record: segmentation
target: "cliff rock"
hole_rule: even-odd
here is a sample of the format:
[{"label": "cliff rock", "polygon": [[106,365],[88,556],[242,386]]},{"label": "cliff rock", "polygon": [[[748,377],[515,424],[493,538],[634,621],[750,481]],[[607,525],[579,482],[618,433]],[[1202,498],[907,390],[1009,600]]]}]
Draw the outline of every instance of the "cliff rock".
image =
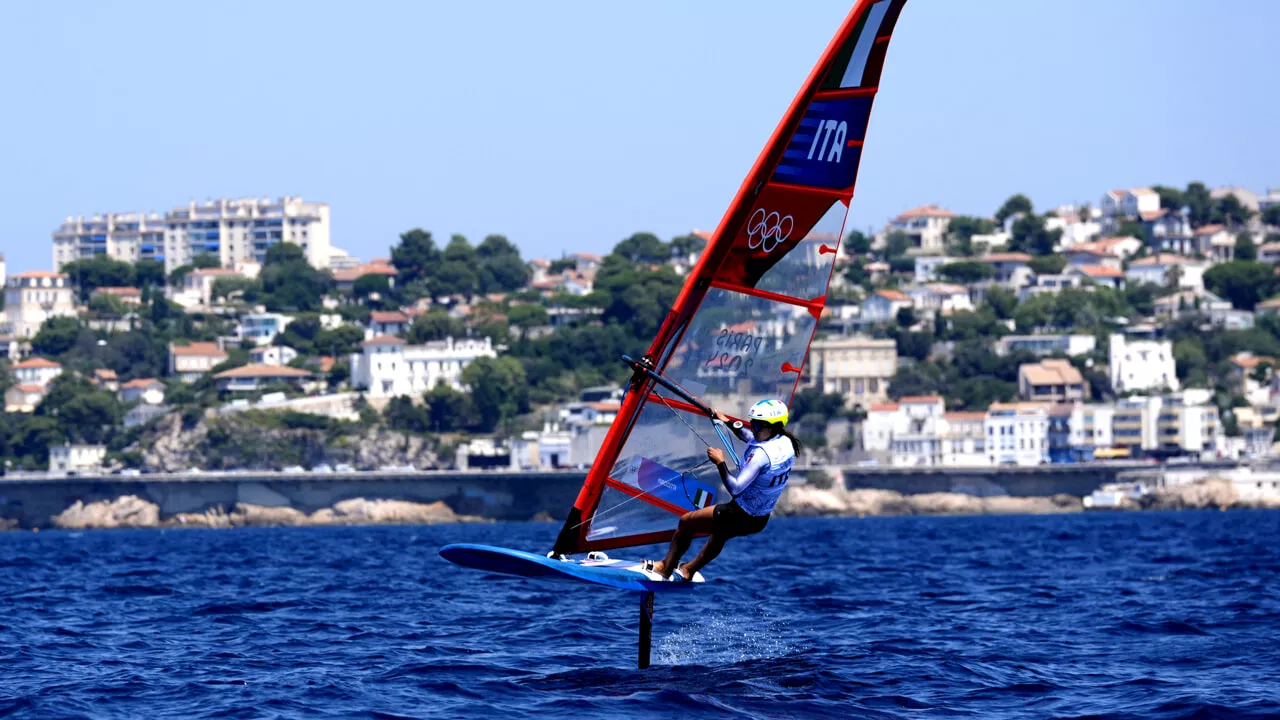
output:
[{"label": "cliff rock", "polygon": [[51,518],[51,522],[54,527],[66,529],[152,528],[160,525],[158,505],[132,495],[126,495],[110,500],[97,501],[86,504],[78,500],[71,506]]}]

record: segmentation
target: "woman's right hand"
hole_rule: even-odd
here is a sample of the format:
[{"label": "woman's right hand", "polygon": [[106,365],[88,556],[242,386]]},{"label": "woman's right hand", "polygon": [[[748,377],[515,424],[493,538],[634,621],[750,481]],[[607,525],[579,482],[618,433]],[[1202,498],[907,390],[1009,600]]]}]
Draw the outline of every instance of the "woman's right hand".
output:
[{"label": "woman's right hand", "polygon": [[713,410],[713,412],[715,419],[723,423],[727,423],[731,420],[727,415],[722,412],[718,410]]}]

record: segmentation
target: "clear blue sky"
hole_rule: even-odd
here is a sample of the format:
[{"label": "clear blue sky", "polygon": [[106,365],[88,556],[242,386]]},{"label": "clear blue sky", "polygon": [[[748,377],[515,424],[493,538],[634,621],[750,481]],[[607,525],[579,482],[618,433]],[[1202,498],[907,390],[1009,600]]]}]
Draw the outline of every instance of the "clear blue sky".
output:
[{"label": "clear blue sky", "polygon": [[[128,210],[163,210],[186,201],[225,196],[298,194],[332,204],[334,243],[364,258],[385,254],[399,232],[420,225],[440,237],[505,233],[531,258],[577,250],[603,252],[635,230],[667,236],[714,226],[766,138],[850,5],[848,0],[619,3],[241,1],[206,3],[93,1],[0,3],[0,247],[12,271],[50,266],[50,233],[65,215]],[[1106,188],[1155,183],[1241,184],[1257,191],[1280,183],[1274,43],[1280,8],[1275,0],[1078,0],[1072,3],[1019,0],[910,0],[897,27],[868,136],[851,226],[878,226],[900,210],[931,201],[964,213],[991,213],[1008,194],[1022,190],[1041,206],[1097,199]]]}]

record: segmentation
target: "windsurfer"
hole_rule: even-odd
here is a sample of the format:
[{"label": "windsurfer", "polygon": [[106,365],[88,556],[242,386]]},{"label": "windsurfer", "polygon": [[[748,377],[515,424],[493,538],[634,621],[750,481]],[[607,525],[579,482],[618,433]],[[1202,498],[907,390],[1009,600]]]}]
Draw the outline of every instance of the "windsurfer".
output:
[{"label": "windsurfer", "polygon": [[[665,558],[658,561],[645,561],[645,568],[669,579],[688,580],[719,555],[728,539],[757,533],[763,530],[777,501],[785,489],[795,458],[801,447],[800,442],[785,428],[788,418],[788,408],[777,399],[765,399],[753,405],[748,414],[749,428],[717,411],[716,419],[730,426],[741,440],[747,443],[742,466],[736,476],[729,474],[723,449],[708,447],[707,456],[716,466],[722,482],[733,499],[729,502],[689,512],[681,517]],[[695,536],[702,534],[711,536],[693,561],[678,566],[679,560],[688,550]]]}]

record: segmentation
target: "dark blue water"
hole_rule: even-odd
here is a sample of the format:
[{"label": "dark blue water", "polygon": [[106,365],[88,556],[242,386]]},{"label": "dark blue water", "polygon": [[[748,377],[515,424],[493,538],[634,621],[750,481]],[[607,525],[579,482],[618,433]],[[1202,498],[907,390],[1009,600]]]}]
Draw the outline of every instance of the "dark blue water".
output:
[{"label": "dark blue water", "polygon": [[658,598],[653,670],[635,670],[636,599],[620,591],[500,577],[448,565],[435,554],[443,543],[463,540],[543,550],[558,529],[550,524],[386,528],[0,533],[0,714],[22,717],[739,717],[1264,717],[1280,715],[1280,512],[1192,512],[1043,517],[775,520],[763,535],[732,541],[698,592]]}]

